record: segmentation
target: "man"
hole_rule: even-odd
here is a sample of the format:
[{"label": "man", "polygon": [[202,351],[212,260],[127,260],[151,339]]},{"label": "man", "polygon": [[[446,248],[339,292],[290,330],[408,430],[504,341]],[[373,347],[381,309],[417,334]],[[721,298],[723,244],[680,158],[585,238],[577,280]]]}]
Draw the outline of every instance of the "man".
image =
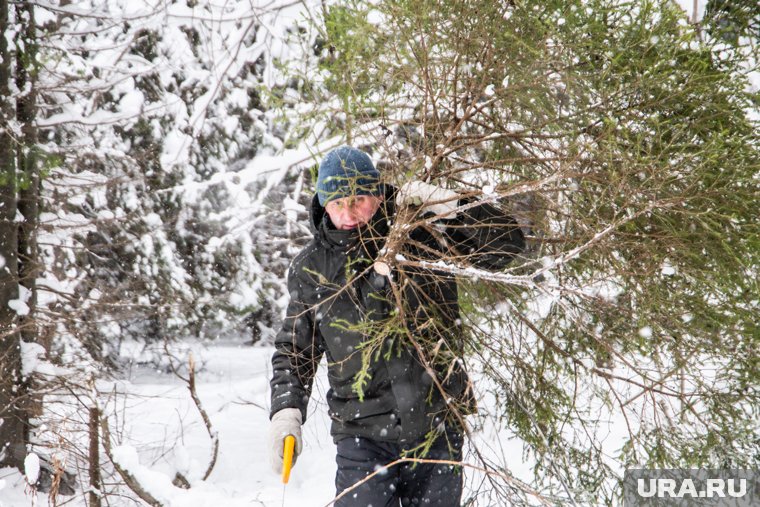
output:
[{"label": "man", "polygon": [[[463,348],[456,282],[450,274],[428,268],[424,263],[448,258],[486,269],[502,269],[524,246],[523,234],[513,219],[491,205],[464,200],[452,191],[415,181],[397,190],[379,182],[379,174],[366,153],[344,145],[330,152],[321,163],[310,214],[315,236],[293,261],[288,274],[289,304],[281,332],[276,336],[273,366],[270,439],[274,470],[281,470],[284,438],[289,434],[296,436],[296,457],[302,450],[301,430],[317,365],[324,354],[327,359],[330,388],[327,394],[332,435],[337,447],[337,495],[378,470],[382,471],[337,500],[337,507],[419,505],[446,507],[459,505],[462,491],[462,473],[458,466],[408,462],[386,469],[381,468],[405,454],[432,460],[461,461],[463,415],[475,409],[471,387],[461,361]],[[393,269],[377,260],[388,258],[390,224],[409,203],[430,205],[416,227],[402,228],[405,235],[401,244],[394,245],[391,259],[408,260]]]}]

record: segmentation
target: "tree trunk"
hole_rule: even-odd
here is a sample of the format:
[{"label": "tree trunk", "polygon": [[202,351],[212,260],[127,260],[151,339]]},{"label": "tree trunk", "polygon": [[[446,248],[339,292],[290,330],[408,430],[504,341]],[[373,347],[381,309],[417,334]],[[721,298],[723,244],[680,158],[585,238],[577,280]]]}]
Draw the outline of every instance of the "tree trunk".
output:
[{"label": "tree trunk", "polygon": [[99,434],[100,416],[98,407],[91,407],[89,410],[89,435],[90,439],[89,448],[89,463],[90,491],[88,495],[88,507],[101,507],[100,494],[101,486],[99,444]]},{"label": "tree trunk", "polygon": [[19,211],[24,218],[19,226],[18,239],[19,283],[29,291],[30,296],[27,302],[30,312],[23,320],[21,336],[26,342],[38,341],[34,317],[37,298],[36,281],[39,271],[39,259],[37,241],[37,233],[39,221],[40,183],[37,151],[36,106],[36,88],[37,68],[36,64],[37,44],[33,5],[26,1],[16,6],[17,25],[25,28],[17,34],[16,84],[20,93],[16,101],[16,117],[21,129],[21,144],[17,150],[17,165],[20,175],[20,183],[18,205]]},{"label": "tree trunk", "polygon": [[[20,286],[26,289],[28,296],[26,303],[29,312],[19,318],[20,339],[28,343],[39,342],[36,313],[37,299],[36,279],[40,270],[37,236],[39,222],[40,192],[40,178],[37,151],[36,107],[37,51],[36,28],[33,5],[28,2],[22,2],[15,7],[16,25],[23,28],[16,35],[16,87],[20,92],[16,100],[16,116],[21,132],[21,139],[16,151],[19,176],[18,209],[23,219],[18,225],[18,272]],[[31,427],[29,423],[32,417],[42,415],[41,397],[31,395],[35,391],[33,378],[22,379],[21,389],[26,395],[20,407],[24,412],[24,442],[29,443],[31,439]],[[41,343],[47,349],[49,344]]]},{"label": "tree trunk", "polygon": [[[17,311],[9,305],[19,297],[18,274],[18,226],[16,222],[17,205],[16,184],[17,180],[14,142],[10,127],[15,115],[13,99],[10,95],[11,59],[6,37],[2,36],[0,40],[0,124],[0,308],[0,466],[22,467],[25,453],[25,415],[18,402],[22,395],[19,388],[21,381],[21,365],[20,338]],[[7,0],[0,0],[0,34],[5,34],[9,24],[9,4]]]}]

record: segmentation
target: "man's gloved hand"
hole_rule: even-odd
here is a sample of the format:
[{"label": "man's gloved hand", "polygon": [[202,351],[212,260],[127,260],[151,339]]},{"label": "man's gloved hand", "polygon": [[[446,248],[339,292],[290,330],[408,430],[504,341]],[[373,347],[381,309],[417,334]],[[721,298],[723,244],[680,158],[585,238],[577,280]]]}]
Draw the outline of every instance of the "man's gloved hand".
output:
[{"label": "man's gloved hand", "polygon": [[271,466],[274,472],[278,474],[282,473],[284,446],[284,441],[286,436],[291,435],[295,436],[295,444],[293,460],[293,465],[295,465],[297,456],[302,452],[302,434],[301,430],[302,420],[301,410],[294,408],[285,408],[275,413],[271,418],[269,434]]},{"label": "man's gloved hand", "polygon": [[454,218],[455,214],[454,210],[458,207],[459,194],[457,192],[420,181],[411,181],[402,185],[397,192],[396,199],[397,205],[414,205],[423,206],[424,211],[433,213],[437,215],[441,218],[449,219]]}]

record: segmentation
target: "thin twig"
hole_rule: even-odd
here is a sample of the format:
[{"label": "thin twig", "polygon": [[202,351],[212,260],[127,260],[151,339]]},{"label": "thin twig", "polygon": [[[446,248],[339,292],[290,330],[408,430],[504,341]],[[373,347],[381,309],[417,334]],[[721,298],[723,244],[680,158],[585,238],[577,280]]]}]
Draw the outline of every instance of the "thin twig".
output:
[{"label": "thin twig", "polygon": [[328,507],[332,505],[349,493],[371,479],[375,476],[382,473],[387,473],[388,469],[400,464],[409,463],[415,463],[458,466],[472,469],[481,472],[490,476],[497,476],[512,484],[524,492],[534,497],[544,505],[550,505],[549,501],[539,493],[531,489],[510,475],[486,469],[475,465],[454,460],[442,460],[402,457],[381,467],[343,491],[327,504],[324,507]]},{"label": "thin twig", "polygon": [[189,368],[188,387],[191,396],[203,420],[212,442],[212,456],[203,478],[204,481],[209,477],[213,470],[218,457],[219,443],[218,433],[214,430],[210,420],[197,394],[195,384],[195,364],[192,353],[189,356]]},{"label": "thin twig", "polygon": [[105,453],[124,482],[138,497],[153,507],[163,507],[163,504],[150,493],[142,487],[140,483],[129,471],[125,469],[114,459],[111,446],[111,438],[109,425],[106,416],[101,416],[100,420],[103,436],[103,446]]}]

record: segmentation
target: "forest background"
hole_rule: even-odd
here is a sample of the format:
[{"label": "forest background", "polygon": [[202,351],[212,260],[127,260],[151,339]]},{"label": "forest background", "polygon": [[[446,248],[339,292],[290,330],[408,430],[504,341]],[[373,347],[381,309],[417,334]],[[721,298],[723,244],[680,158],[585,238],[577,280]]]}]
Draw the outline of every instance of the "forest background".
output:
[{"label": "forest background", "polygon": [[[435,266],[459,278],[469,368],[476,373],[483,405],[472,423],[470,463],[483,478],[468,490],[470,505],[611,504],[619,501],[621,472],[627,467],[757,468],[760,461],[760,332],[758,325],[760,122],[760,6],[754,1],[447,1],[245,2],[108,0],[35,2],[0,0],[0,243],[0,463],[13,485],[0,484],[0,499],[40,493],[51,503],[203,505],[202,495],[177,497],[174,490],[203,491],[218,455],[220,435],[197,393],[191,351],[233,342],[266,356],[287,300],[283,279],[291,258],[310,237],[306,219],[317,162],[329,148],[348,142],[369,152],[390,184],[420,179],[505,206],[517,217],[530,242],[525,253],[501,273],[481,272],[460,259],[443,259]],[[187,386],[212,450],[209,465],[138,466],[123,444],[126,412],[114,387],[138,362]],[[474,443],[486,427],[505,431],[517,445],[528,473],[515,478],[507,460],[499,460]],[[147,478],[159,469],[175,482],[159,485]],[[398,266],[420,262],[399,256],[388,261]],[[614,445],[603,443],[614,425]]]}]

